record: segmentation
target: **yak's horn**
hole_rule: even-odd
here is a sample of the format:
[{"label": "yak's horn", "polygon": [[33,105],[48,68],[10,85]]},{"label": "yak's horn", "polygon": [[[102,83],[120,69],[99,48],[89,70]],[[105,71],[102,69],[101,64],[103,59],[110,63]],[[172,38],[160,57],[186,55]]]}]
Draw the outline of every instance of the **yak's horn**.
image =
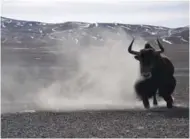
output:
[{"label": "yak's horn", "polygon": [[132,50],[132,46],[134,42],[135,38],[134,40],[134,37],[131,43],[128,48],[128,52],[135,55],[139,55],[139,52]]},{"label": "yak's horn", "polygon": [[161,50],[158,50],[155,52],[162,53],[164,52],[164,48],[162,44],[160,42],[158,38],[157,41],[158,45],[160,49]]}]

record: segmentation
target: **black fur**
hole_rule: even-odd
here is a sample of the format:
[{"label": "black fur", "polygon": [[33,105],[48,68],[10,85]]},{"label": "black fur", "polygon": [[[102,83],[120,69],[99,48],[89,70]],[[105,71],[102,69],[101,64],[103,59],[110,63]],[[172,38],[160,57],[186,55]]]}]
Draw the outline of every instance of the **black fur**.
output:
[{"label": "black fur", "polygon": [[140,62],[141,71],[139,72],[143,73],[144,71],[143,67],[144,68],[147,59],[148,60],[150,64],[152,62],[153,63],[151,68],[148,68],[149,72],[151,73],[151,77],[149,78],[143,78],[139,80],[135,83],[135,89],[136,93],[142,100],[145,108],[149,108],[150,106],[149,101],[148,99],[152,97],[153,97],[154,105],[157,105],[156,94],[158,90],[158,94],[165,100],[167,104],[167,108],[172,108],[173,104],[173,99],[171,95],[172,95],[176,86],[176,80],[174,76],[174,67],[171,61],[166,57],[161,54],[156,53],[154,48],[153,48],[150,46],[146,45],[145,48],[140,51],[140,55],[136,55],[135,58],[136,59]]}]

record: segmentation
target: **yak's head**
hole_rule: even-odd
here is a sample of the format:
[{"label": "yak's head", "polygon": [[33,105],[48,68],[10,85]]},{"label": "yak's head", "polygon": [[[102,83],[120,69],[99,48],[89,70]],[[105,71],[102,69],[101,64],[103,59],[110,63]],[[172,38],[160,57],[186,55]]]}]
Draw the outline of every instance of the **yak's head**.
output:
[{"label": "yak's head", "polygon": [[131,50],[132,44],[133,46],[134,38],[130,45],[128,49],[129,53],[134,54],[132,55],[136,55],[133,57],[140,62],[140,70],[141,76],[143,76],[145,78],[150,78],[152,77],[152,73],[151,72],[154,67],[155,67],[156,59],[158,55],[164,51],[163,47],[161,45],[158,40],[157,40],[161,50],[156,51],[151,45],[147,43],[147,45],[146,43],[144,49],[141,49],[140,52],[135,51]]},{"label": "yak's head", "polygon": [[151,76],[151,72],[154,66],[156,65],[154,64],[156,59],[156,54],[154,49],[147,48],[149,49],[144,49],[140,50],[139,55],[136,55],[134,56],[136,60],[138,60],[140,63],[140,72],[142,76],[146,78],[150,78]]}]

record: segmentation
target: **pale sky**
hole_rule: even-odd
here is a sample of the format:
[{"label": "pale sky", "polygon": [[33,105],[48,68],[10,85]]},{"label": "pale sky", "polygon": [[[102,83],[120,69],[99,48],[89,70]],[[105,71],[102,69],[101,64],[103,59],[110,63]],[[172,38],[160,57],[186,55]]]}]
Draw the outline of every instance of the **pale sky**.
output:
[{"label": "pale sky", "polygon": [[161,0],[157,1],[153,0],[143,0],[139,1],[135,0],[90,0],[1,0],[2,5],[1,10],[2,8],[1,14],[2,16],[17,19],[37,21],[52,23],[57,23],[69,21],[97,22],[114,22],[130,24],[143,24],[156,25],[170,27],[177,27],[189,25],[189,0],[184,1],[164,0],[166,1]]}]

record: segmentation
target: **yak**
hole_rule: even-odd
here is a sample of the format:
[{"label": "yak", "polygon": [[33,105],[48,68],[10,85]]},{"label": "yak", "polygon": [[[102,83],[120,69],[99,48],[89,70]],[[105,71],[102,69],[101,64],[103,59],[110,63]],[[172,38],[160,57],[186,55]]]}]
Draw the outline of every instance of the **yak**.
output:
[{"label": "yak", "polygon": [[156,95],[157,91],[159,95],[160,96],[166,101],[167,107],[168,108],[172,108],[173,106],[173,100],[172,95],[175,89],[176,85],[176,80],[174,76],[174,66],[169,58],[163,55],[164,49],[162,45],[157,38],[157,41],[158,45],[160,49],[161,50],[155,50],[149,43],[145,44],[145,47],[138,52],[131,49],[134,42],[134,37],[128,48],[128,53],[133,54],[135,59],[139,61],[140,65],[140,72],[141,78],[135,82],[134,88],[138,97],[140,97],[143,102],[143,104],[146,109],[150,108],[149,99],[149,98],[153,97],[153,105],[157,105]]}]

